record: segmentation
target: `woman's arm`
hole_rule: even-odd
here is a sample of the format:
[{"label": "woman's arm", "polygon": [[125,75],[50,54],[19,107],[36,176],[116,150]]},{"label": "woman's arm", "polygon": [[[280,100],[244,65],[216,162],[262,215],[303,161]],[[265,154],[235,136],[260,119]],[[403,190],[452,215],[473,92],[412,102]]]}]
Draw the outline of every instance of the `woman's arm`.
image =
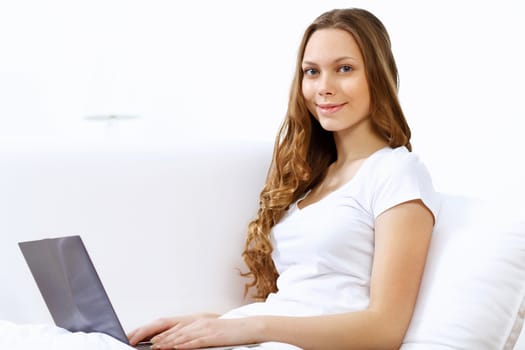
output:
[{"label": "woman's arm", "polygon": [[339,314],[310,317],[294,317],[266,316],[224,320],[218,319],[202,319],[178,329],[155,344],[159,348],[171,348],[188,349],[207,346],[273,341],[292,344],[305,349],[399,349],[413,313],[425,263],[434,220],[433,216],[419,199],[398,205],[380,214],[375,223],[375,246],[370,291],[370,304],[366,310]]}]

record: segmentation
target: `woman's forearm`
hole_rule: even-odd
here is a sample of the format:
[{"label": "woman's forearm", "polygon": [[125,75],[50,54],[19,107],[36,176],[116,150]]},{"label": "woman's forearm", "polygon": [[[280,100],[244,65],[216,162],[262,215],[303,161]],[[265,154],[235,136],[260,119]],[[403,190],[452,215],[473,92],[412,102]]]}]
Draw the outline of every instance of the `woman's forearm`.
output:
[{"label": "woman's forearm", "polygon": [[332,350],[343,349],[399,349],[409,321],[387,319],[384,314],[368,310],[356,312],[324,316],[304,317],[258,316],[252,318],[255,342],[274,341],[292,344],[307,350],[328,349]]}]

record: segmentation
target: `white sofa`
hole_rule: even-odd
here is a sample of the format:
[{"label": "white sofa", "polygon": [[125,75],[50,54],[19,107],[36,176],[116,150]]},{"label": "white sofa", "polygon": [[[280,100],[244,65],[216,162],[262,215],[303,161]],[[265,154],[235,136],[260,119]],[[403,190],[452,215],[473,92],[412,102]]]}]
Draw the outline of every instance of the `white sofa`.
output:
[{"label": "white sofa", "polygon": [[[242,141],[208,142],[196,141],[163,150],[62,151],[5,152],[0,155],[0,253],[1,260],[0,319],[23,323],[52,323],[51,319],[17,245],[18,241],[77,234],[81,235],[124,327],[128,330],[160,316],[206,311],[222,312],[249,301],[242,298],[244,281],[237,272],[244,269],[240,256],[246,226],[255,213],[271,154],[271,144]],[[434,234],[418,305],[403,349],[512,349],[520,333],[525,311],[525,221],[520,213],[511,217],[500,201],[495,207],[471,198],[442,194],[443,205]],[[519,340],[514,349],[525,349],[524,340]]]}]

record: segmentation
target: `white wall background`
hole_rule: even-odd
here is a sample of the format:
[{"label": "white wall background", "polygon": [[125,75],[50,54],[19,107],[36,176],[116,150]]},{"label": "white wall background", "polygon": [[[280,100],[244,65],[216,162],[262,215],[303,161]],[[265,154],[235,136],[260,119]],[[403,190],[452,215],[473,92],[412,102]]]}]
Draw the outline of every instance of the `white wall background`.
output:
[{"label": "white wall background", "polygon": [[[167,148],[182,139],[217,138],[242,138],[272,141],[285,111],[298,43],[305,27],[321,12],[337,7],[363,7],[375,13],[389,29],[401,76],[400,97],[413,131],[413,145],[432,171],[437,190],[478,195],[523,191],[522,140],[525,115],[523,104],[525,65],[523,6],[519,0],[481,1],[276,1],[183,1],[168,0],[14,1],[0,0],[0,151],[56,149]],[[139,118],[113,122],[86,120],[86,116],[109,114],[130,115]]]}]

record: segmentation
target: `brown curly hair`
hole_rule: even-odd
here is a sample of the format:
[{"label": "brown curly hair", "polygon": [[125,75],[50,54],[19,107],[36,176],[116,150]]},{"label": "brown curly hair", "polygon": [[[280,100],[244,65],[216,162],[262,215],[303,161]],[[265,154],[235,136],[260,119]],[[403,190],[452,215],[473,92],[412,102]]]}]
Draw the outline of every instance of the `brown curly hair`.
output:
[{"label": "brown curly hair", "polygon": [[359,45],[364,61],[370,96],[370,118],[374,131],[392,147],[406,146],[411,151],[410,139],[411,133],[398,99],[398,76],[397,67],[392,53],[389,35],[380,20],[368,11],[361,9],[335,9],[321,15],[306,29],[299,48],[294,78],[291,87],[287,113],[275,141],[273,156],[265,184],[260,195],[259,207],[256,217],[248,226],[243,258],[250,271],[242,275],[252,279],[245,285],[245,295],[251,287],[256,287],[255,299],[265,299],[269,293],[278,291],[276,283],[278,275],[271,256],[273,249],[270,234],[271,229],[282,217],[291,204],[321,181],[327,168],[337,157],[336,149],[332,133],[324,130],[310,112],[306,106],[301,87],[303,78],[302,63],[304,52],[309,39],[316,30],[330,28],[342,29],[350,33]]}]

